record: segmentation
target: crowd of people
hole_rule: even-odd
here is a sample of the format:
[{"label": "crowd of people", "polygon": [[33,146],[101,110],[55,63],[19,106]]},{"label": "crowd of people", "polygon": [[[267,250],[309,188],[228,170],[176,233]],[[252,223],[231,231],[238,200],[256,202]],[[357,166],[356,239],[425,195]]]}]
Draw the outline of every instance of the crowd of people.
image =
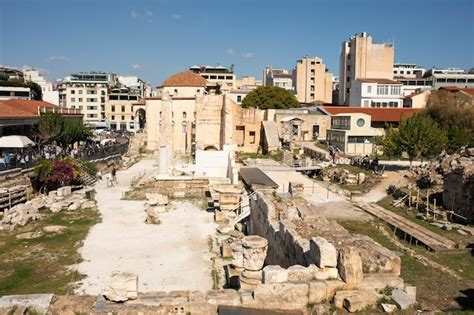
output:
[{"label": "crowd of people", "polygon": [[69,157],[78,158],[84,160],[91,160],[108,156],[114,154],[124,153],[127,149],[129,136],[123,133],[110,133],[72,146],[66,147],[62,147],[52,144],[44,145],[39,148],[33,147],[29,147],[18,149],[0,149],[0,171],[16,168],[26,168],[33,167],[38,160],[43,159],[51,159]]}]

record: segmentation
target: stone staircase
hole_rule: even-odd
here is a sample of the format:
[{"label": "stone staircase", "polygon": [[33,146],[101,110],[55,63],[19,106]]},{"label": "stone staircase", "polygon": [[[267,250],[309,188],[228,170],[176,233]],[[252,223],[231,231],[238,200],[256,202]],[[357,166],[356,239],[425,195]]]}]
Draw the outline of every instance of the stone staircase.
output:
[{"label": "stone staircase", "polygon": [[78,166],[80,173],[79,181],[84,185],[87,186],[92,186],[98,181],[99,177],[97,177],[91,169],[84,163],[80,163]]}]

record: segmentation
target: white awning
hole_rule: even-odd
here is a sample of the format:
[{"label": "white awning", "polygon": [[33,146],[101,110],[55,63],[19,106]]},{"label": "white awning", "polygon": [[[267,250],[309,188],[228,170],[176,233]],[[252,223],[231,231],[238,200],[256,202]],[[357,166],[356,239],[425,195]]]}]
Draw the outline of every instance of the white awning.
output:
[{"label": "white awning", "polygon": [[5,136],[0,138],[0,148],[24,148],[29,146],[33,146],[36,144],[35,143],[25,136],[15,135],[11,135],[13,136]]}]

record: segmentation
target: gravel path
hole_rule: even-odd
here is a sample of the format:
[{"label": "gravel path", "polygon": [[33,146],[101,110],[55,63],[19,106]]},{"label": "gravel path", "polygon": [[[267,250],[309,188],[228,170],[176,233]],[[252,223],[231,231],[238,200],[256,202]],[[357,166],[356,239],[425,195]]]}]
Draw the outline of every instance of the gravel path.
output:
[{"label": "gravel path", "polygon": [[216,226],[210,214],[188,201],[176,201],[172,202],[170,211],[160,216],[161,224],[157,225],[145,224],[144,201],[121,200],[122,194],[128,188],[132,178],[146,171],[149,176],[156,171],[153,160],[142,160],[127,170],[117,172],[119,185],[107,188],[104,180],[96,185],[96,198],[103,221],[92,228],[80,251],[84,261],[78,265],[78,271],[86,275],[77,289],[77,293],[98,294],[102,292],[105,283],[113,271],[135,272],[139,278],[139,291],[207,290],[212,288],[210,255],[207,243],[208,236],[214,234]]}]

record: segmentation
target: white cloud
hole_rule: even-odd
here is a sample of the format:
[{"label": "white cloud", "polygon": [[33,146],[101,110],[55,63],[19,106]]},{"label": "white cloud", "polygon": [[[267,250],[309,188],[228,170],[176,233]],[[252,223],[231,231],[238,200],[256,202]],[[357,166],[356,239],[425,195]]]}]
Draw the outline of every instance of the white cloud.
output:
[{"label": "white cloud", "polygon": [[150,10],[146,10],[144,11],[136,10],[135,9],[131,11],[131,17],[134,19],[145,21],[149,23],[151,23],[151,18],[153,14],[154,13]]},{"label": "white cloud", "polygon": [[132,69],[137,70],[141,70],[142,68],[142,66],[138,64],[135,64],[131,65]]},{"label": "white cloud", "polygon": [[68,60],[70,59],[65,56],[60,55],[56,56],[50,56],[48,57],[48,61],[70,61]]},{"label": "white cloud", "polygon": [[133,10],[131,12],[131,17],[133,18],[137,18],[139,15],[137,11]]},{"label": "white cloud", "polygon": [[182,15],[178,14],[172,14],[169,16],[173,19],[177,20],[181,20],[183,17]]},{"label": "white cloud", "polygon": [[153,15],[152,11],[148,10],[146,10],[144,14],[146,17],[149,17]]},{"label": "white cloud", "polygon": [[255,54],[251,52],[244,52],[241,54],[244,59],[251,59],[255,57]]},{"label": "white cloud", "polygon": [[233,48],[229,48],[225,50],[225,52],[227,55],[234,56],[235,54],[235,52]]}]

